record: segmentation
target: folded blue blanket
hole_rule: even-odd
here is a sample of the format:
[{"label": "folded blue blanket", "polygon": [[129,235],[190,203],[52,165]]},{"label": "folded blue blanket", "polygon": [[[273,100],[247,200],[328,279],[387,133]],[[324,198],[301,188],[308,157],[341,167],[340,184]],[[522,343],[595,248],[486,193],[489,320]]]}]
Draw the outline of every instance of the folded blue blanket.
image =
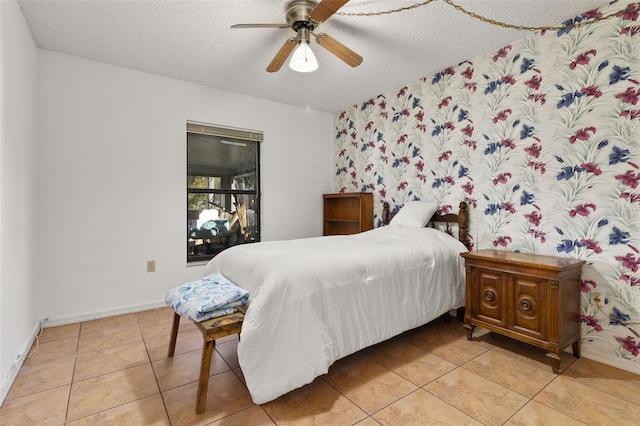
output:
[{"label": "folded blue blanket", "polygon": [[249,296],[248,292],[235,285],[220,273],[214,273],[199,280],[181,285],[169,291],[164,302],[173,308],[175,312],[194,321],[199,322],[213,318],[230,314],[236,311],[236,307],[246,304]]}]

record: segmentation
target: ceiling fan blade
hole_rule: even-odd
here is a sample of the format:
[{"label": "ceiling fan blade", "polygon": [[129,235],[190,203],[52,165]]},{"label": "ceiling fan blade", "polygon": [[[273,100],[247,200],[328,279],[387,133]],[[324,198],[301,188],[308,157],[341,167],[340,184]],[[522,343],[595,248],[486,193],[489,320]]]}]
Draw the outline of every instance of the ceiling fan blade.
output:
[{"label": "ceiling fan blade", "polygon": [[336,12],[336,11],[350,0],[322,0],[313,10],[310,15],[310,19],[315,22],[320,23],[324,22]]},{"label": "ceiling fan blade", "polygon": [[297,39],[294,37],[285,41],[283,45],[277,53],[265,71],[269,72],[277,72],[281,67],[286,60],[297,45]]},{"label": "ceiling fan blade", "polygon": [[231,26],[230,28],[288,28],[291,26],[288,24],[272,24],[265,23],[261,24],[236,24]]},{"label": "ceiling fan blade", "polygon": [[352,67],[356,67],[362,63],[363,59],[362,57],[333,38],[323,33],[315,35],[317,43],[321,46],[329,51],[346,63]]}]

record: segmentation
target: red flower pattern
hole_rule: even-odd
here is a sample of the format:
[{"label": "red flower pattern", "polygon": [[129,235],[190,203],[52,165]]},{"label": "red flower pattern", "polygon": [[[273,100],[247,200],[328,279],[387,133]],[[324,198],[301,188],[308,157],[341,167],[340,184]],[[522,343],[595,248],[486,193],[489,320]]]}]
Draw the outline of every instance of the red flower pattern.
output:
[{"label": "red flower pattern", "polygon": [[595,204],[589,203],[585,204],[580,204],[578,205],[573,209],[569,213],[571,217],[575,217],[577,215],[583,216],[585,217],[590,215],[591,211],[596,211],[596,207]]},{"label": "red flower pattern", "polygon": [[444,160],[448,160],[452,153],[452,151],[446,151],[442,153],[441,153],[439,157],[438,156],[438,161],[441,162]]},{"label": "red flower pattern", "polygon": [[508,45],[504,47],[499,49],[497,53],[493,56],[493,61],[496,62],[497,62],[497,60],[501,58],[505,58],[510,50],[512,49],[512,45]]},{"label": "red flower pattern", "polygon": [[542,217],[539,212],[535,211],[535,210],[528,214],[525,214],[525,218],[527,218],[529,222],[535,226],[539,226],[541,221]]},{"label": "red flower pattern", "polygon": [[635,258],[632,253],[628,253],[624,256],[616,256],[615,259],[621,262],[622,266],[629,269],[634,272],[637,272],[640,264],[640,258]]},{"label": "red flower pattern", "polygon": [[592,239],[583,239],[579,241],[588,249],[598,254],[602,253],[602,249],[596,241]]},{"label": "red flower pattern", "polygon": [[493,246],[496,247],[500,246],[501,247],[506,247],[511,243],[512,239],[511,237],[507,236],[500,236],[493,241]]},{"label": "red flower pattern", "polygon": [[452,97],[450,96],[447,97],[441,100],[439,104],[438,103],[438,108],[441,109],[446,106],[448,106],[450,101],[451,101]]},{"label": "red flower pattern", "polygon": [[510,177],[511,179],[512,175],[513,174],[506,172],[508,173],[503,173],[499,174],[496,178],[493,179],[493,183],[494,185],[498,185],[499,183],[503,184],[507,182]]},{"label": "red flower pattern", "polygon": [[501,81],[508,84],[513,85],[516,83],[515,78],[511,75],[506,75],[501,78]]},{"label": "red flower pattern", "polygon": [[594,127],[586,127],[588,128],[581,129],[577,131],[575,135],[572,135],[569,140],[572,144],[576,142],[576,140],[587,141],[591,135],[596,133],[596,128]]},{"label": "red flower pattern", "polygon": [[631,119],[635,119],[640,117],[640,110],[624,110],[620,112],[620,116],[623,117],[628,117]]},{"label": "red flower pattern", "polygon": [[638,185],[638,181],[640,180],[640,172],[639,174],[635,174],[632,170],[627,170],[625,174],[623,175],[616,175],[615,177],[616,179],[621,181],[622,184],[630,187],[635,189]]},{"label": "red flower pattern", "polygon": [[503,121],[507,119],[512,112],[512,110],[510,109],[505,109],[497,114],[493,119],[493,123],[497,123],[499,121]]},{"label": "red flower pattern", "polygon": [[591,291],[591,289],[596,288],[597,285],[596,285],[595,281],[586,279],[581,281],[581,291],[586,293],[587,292]]},{"label": "red flower pattern", "polygon": [[463,144],[468,146],[475,150],[477,149],[477,145],[476,141],[472,140],[465,140],[463,143]]},{"label": "red flower pattern", "polygon": [[586,65],[590,62],[591,56],[596,56],[597,52],[593,49],[592,49],[578,55],[576,59],[570,64],[570,69],[575,69],[577,65]]},{"label": "red flower pattern", "polygon": [[617,337],[615,340],[622,344],[622,347],[626,350],[630,352],[633,356],[638,357],[639,354],[640,356],[640,343],[636,342],[634,338],[631,336],[627,336],[625,339]]},{"label": "red flower pattern", "polygon": [[542,105],[544,105],[546,102],[546,95],[542,93],[535,93],[537,94],[532,94],[528,96],[529,101],[530,100],[533,100],[534,102],[538,102]]},{"label": "red flower pattern", "polygon": [[582,321],[586,323],[586,324],[594,329],[594,330],[598,332],[602,332],[603,330],[602,326],[599,323],[594,317],[586,315],[582,315],[581,317]]},{"label": "red flower pattern", "polygon": [[530,146],[525,148],[525,152],[531,156],[537,158],[539,158],[542,148],[539,144],[534,143]]},{"label": "red flower pattern", "polygon": [[470,195],[473,193],[474,185],[470,182],[468,182],[462,185],[462,190],[463,188],[464,192]]},{"label": "red flower pattern", "polygon": [[628,104],[636,105],[638,101],[638,97],[640,90],[640,89],[637,91],[630,87],[625,90],[627,91],[615,95],[615,98],[620,99],[625,103],[630,103]]},{"label": "red flower pattern", "polygon": [[602,92],[595,86],[587,86],[580,90],[580,92],[588,96],[592,96],[593,97],[598,98],[602,96]]},{"label": "red flower pattern", "polygon": [[632,26],[623,28],[621,32],[622,35],[627,34],[634,36],[640,33],[640,25],[634,25]]},{"label": "red flower pattern", "polygon": [[618,13],[617,16],[621,16],[624,20],[636,21],[638,19],[640,7],[637,3],[633,3],[628,5],[626,9]]},{"label": "red flower pattern", "polygon": [[[582,256],[593,266],[583,272],[582,292],[587,293],[603,283],[592,258],[613,264],[619,269],[621,288],[640,286],[640,255],[632,244],[640,238],[637,230],[618,215],[640,207],[640,174],[635,143],[630,136],[640,116],[640,84],[636,78],[640,71],[640,65],[612,53],[612,43],[630,43],[628,38],[640,35],[640,25],[635,24],[640,14],[640,5],[630,5],[615,19],[604,21],[597,31],[610,34],[583,44],[589,48],[571,52],[563,68],[553,68],[540,52],[561,36],[565,40],[578,36],[591,37],[585,27],[575,27],[561,35],[550,33],[530,43],[540,43],[535,50],[506,46],[492,54],[484,61],[465,62],[438,73],[438,80],[427,77],[339,113],[336,117],[336,186],[343,192],[365,190],[373,192],[382,200],[401,200],[434,196],[448,210],[463,198],[471,210],[470,238],[478,238],[478,248],[494,247],[509,250],[532,248],[569,257]],[[638,339],[631,337],[616,342],[611,332],[600,342],[638,352]],[[606,330],[610,323],[583,314],[590,332]],[[630,238],[617,243],[609,242],[615,226]],[[599,9],[580,15],[587,20],[601,15]],[[551,214],[551,206],[568,205],[567,209]],[[485,231],[493,228],[492,236],[481,241]],[[509,212],[508,220],[494,211]],[[609,301],[618,295],[608,293]],[[508,148],[495,151],[496,145]],[[497,197],[504,201],[487,202]],[[568,122],[570,116],[579,119]]]},{"label": "red flower pattern", "polygon": [[601,175],[603,171],[599,168],[597,164],[591,163],[584,163],[579,166],[582,168],[588,173],[591,173],[597,176]]},{"label": "red flower pattern", "polygon": [[542,82],[542,77],[541,77],[537,75],[533,75],[531,79],[527,80],[524,84],[531,88],[535,90],[539,90],[541,82]]}]

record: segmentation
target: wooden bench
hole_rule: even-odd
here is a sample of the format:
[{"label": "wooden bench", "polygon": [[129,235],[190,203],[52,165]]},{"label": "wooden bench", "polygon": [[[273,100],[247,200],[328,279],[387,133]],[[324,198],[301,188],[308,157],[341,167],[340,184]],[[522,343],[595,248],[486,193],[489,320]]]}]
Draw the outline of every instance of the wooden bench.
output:
[{"label": "wooden bench", "polygon": [[[196,414],[200,414],[205,411],[206,399],[212,355],[216,339],[222,338],[231,335],[240,333],[244,316],[243,312],[238,311],[231,314],[215,318],[201,322],[193,322],[203,335],[203,346],[202,351],[197,395],[196,402]],[[180,315],[174,312],[172,327],[168,351],[168,357],[172,357],[174,354],[180,319]]]}]

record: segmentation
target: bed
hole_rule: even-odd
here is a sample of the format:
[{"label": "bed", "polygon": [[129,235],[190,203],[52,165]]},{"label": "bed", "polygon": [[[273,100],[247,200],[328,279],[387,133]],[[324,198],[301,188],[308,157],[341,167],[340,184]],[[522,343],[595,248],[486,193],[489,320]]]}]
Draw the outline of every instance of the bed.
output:
[{"label": "bed", "polygon": [[[435,207],[405,215],[419,201],[404,204],[395,217],[389,213],[388,204],[383,212],[383,221],[390,224],[360,234],[265,242],[234,246],[217,255],[206,266],[205,275],[219,272],[250,294],[238,348],[238,360],[253,402],[263,404],[306,384],[328,371],[333,362],[357,351],[429,322],[450,311],[464,306],[465,273],[463,260],[459,253],[466,251],[467,212],[465,203],[461,203],[459,215],[434,215]],[[447,222],[445,231],[451,232],[457,227],[458,239],[425,223]]]}]

